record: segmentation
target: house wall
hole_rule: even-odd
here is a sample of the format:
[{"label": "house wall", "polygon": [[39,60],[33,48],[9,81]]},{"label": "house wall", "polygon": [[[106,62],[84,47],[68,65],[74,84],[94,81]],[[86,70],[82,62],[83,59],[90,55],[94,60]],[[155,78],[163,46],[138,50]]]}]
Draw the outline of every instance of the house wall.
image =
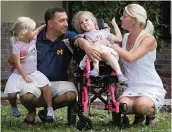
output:
[{"label": "house wall", "polygon": [[1,1],[1,79],[7,79],[8,77],[8,71],[10,66],[8,63],[8,58],[11,53],[11,48],[9,39],[10,37],[10,32],[9,32],[12,25],[18,16],[25,16],[30,17],[36,21],[37,25],[39,25],[42,23],[44,23],[44,14],[47,9],[51,7],[59,6],[61,7],[63,6],[63,2],[61,1],[23,1]]},{"label": "house wall", "polygon": [[17,17],[22,16],[26,16],[30,17],[36,21],[37,23],[44,22],[44,14],[47,9],[51,7],[58,6],[62,7],[62,1],[29,1],[1,1],[1,21],[4,22],[13,22],[15,21]]}]

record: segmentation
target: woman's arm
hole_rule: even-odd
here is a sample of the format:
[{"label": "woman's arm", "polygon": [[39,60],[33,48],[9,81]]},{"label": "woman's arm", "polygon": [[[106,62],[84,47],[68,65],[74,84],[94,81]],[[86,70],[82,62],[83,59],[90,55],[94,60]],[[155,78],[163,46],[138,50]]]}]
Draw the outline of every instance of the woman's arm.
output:
[{"label": "woman's arm", "polygon": [[12,55],[14,62],[15,65],[17,69],[23,78],[26,82],[31,82],[31,80],[27,75],[24,70],[20,62],[20,55],[12,54]]},{"label": "woman's arm", "polygon": [[152,36],[146,36],[140,43],[138,47],[132,52],[129,52],[125,50],[118,46],[119,45],[114,44],[109,47],[113,48],[119,55],[119,56],[128,62],[131,63],[142,57],[150,51],[155,49],[156,47],[156,41],[154,37]]},{"label": "woman's arm", "polygon": [[91,46],[89,42],[83,38],[78,38],[75,40],[75,44],[77,44],[80,48],[84,50],[89,57],[94,61],[99,60],[101,60],[101,57],[99,52],[92,46]]}]

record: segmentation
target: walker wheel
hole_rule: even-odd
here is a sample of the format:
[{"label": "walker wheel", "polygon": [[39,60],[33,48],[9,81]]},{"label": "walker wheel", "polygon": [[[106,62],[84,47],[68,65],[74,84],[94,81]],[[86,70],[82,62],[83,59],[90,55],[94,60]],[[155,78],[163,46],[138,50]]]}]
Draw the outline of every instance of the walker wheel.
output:
[{"label": "walker wheel", "polygon": [[79,120],[77,123],[77,126],[76,126],[78,130],[82,131],[83,130],[88,130],[92,129],[92,122],[89,118],[85,117],[84,116],[83,121]]}]

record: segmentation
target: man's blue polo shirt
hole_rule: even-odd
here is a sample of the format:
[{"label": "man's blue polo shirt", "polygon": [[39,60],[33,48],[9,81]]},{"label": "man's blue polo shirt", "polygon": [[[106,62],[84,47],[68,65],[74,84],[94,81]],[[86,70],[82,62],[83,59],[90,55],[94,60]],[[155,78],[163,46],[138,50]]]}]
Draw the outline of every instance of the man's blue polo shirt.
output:
[{"label": "man's blue polo shirt", "polygon": [[67,39],[69,39],[73,46],[74,38],[75,38],[77,34],[74,32],[67,31],[67,32],[59,37],[53,42],[47,39],[46,36],[46,28],[44,28],[42,32],[38,35],[36,44],[37,52],[37,67],[39,71],[46,75],[49,80],[52,81],[64,81],[68,80],[68,72],[67,74],[69,64],[72,57],[72,53],[71,52],[68,48],[63,42],[62,40]]}]

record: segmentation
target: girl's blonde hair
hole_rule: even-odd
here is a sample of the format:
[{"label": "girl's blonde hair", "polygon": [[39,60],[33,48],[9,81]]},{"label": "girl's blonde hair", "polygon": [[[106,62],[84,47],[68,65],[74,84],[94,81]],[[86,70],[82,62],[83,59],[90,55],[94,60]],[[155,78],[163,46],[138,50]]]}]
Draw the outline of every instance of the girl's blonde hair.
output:
[{"label": "girl's blonde hair", "polygon": [[140,25],[140,29],[141,28],[143,29],[137,38],[134,47],[138,45],[137,43],[141,37],[147,34],[153,34],[154,30],[154,27],[151,21],[147,18],[147,14],[145,9],[141,6],[138,4],[129,4],[129,5],[125,7],[125,9],[126,13],[132,17],[136,18],[138,21]]},{"label": "girl's blonde hair", "polygon": [[86,15],[92,20],[95,25],[96,29],[98,29],[97,20],[95,16],[93,15],[94,14],[88,11],[81,11],[77,12],[74,16],[72,20],[72,25],[77,32],[79,33],[86,32],[82,30],[80,24],[80,18],[82,15]]},{"label": "girl's blonde hair", "polygon": [[14,24],[13,25],[10,31],[11,32],[11,36],[10,40],[12,44],[19,39],[29,31],[34,30],[36,28],[36,24],[34,20],[28,17],[18,17]]}]

